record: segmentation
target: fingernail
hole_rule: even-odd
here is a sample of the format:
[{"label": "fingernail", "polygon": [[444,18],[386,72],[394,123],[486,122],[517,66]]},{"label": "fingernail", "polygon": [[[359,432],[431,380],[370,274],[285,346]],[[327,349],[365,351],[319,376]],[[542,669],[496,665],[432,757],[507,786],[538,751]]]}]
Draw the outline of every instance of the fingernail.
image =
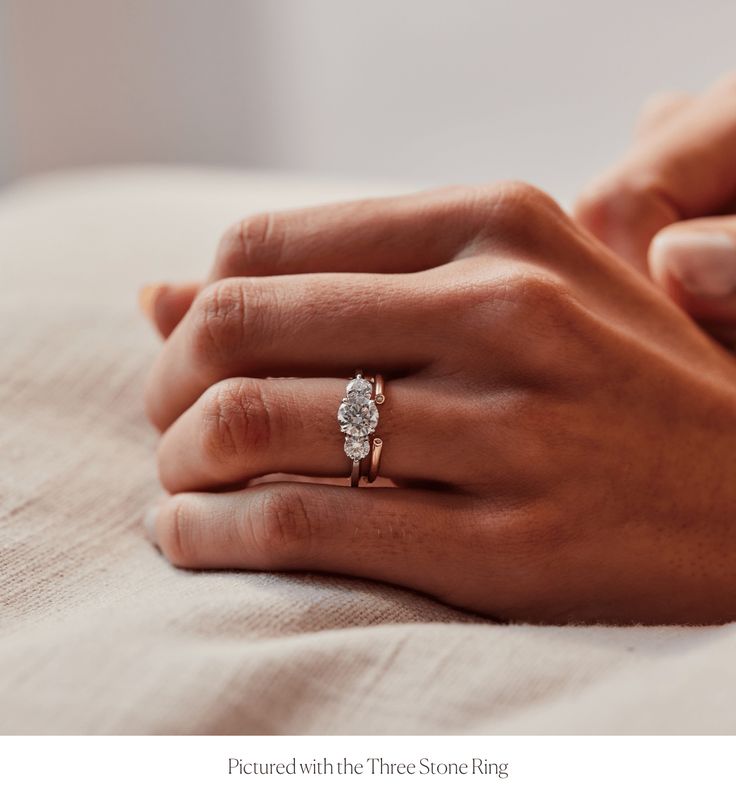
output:
[{"label": "fingernail", "polygon": [[159,505],[152,505],[146,512],[143,519],[143,524],[146,534],[146,536],[152,543],[157,544],[156,526],[157,517],[159,512]]},{"label": "fingernail", "polygon": [[156,301],[161,292],[165,286],[163,283],[153,283],[143,286],[140,290],[138,296],[139,305],[141,310],[149,319],[153,320],[154,316],[154,309]]},{"label": "fingernail", "polygon": [[650,248],[650,263],[653,271],[660,274],[665,271],[671,274],[691,293],[695,295],[715,297],[727,296],[736,290],[736,240],[726,233],[716,231],[673,230],[662,232],[655,237]]}]

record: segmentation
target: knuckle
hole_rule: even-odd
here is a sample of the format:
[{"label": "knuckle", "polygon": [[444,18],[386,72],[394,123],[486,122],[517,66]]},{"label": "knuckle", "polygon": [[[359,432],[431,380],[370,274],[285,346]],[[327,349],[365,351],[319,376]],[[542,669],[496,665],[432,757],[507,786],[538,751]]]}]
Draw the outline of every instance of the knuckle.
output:
[{"label": "knuckle", "polygon": [[580,304],[566,283],[552,275],[531,272],[516,277],[504,286],[502,297],[504,312],[500,313],[504,324],[513,324],[519,331],[520,340],[529,346],[524,360],[531,366],[534,362],[539,372],[552,374],[552,370],[560,365],[560,355],[582,337],[587,329],[587,315],[583,312]]},{"label": "knuckle", "polygon": [[550,196],[540,189],[522,181],[505,181],[493,185],[481,195],[488,205],[488,209],[494,216],[503,220],[512,221],[536,212],[553,212],[563,214],[557,204]]},{"label": "knuckle", "polygon": [[641,227],[643,220],[654,228],[660,228],[676,222],[681,216],[676,202],[657,174],[642,173],[636,176],[625,174],[607,177],[594,183],[583,192],[574,205],[573,214],[577,221],[600,240],[615,245],[623,232]]},{"label": "knuckle", "polygon": [[190,522],[190,515],[186,500],[181,496],[174,496],[165,503],[159,511],[159,517],[157,521],[157,538],[159,546],[162,552],[171,563],[179,567],[188,567],[195,566],[197,561],[197,550],[196,525]]},{"label": "knuckle", "polygon": [[506,285],[506,291],[510,293],[514,300],[526,310],[535,313],[541,313],[551,309],[556,313],[567,305],[570,297],[569,291],[562,281],[551,275],[541,273],[534,271],[530,271],[517,276]]},{"label": "knuckle", "polygon": [[195,300],[192,342],[196,361],[204,363],[221,362],[229,360],[234,353],[241,351],[246,332],[245,326],[250,320],[251,314],[246,306],[247,296],[250,301],[252,292],[245,289],[242,278],[216,282],[208,288]]},{"label": "knuckle", "polygon": [[[564,510],[543,499],[529,501],[523,511],[519,510],[506,520],[507,539],[505,555],[517,565],[517,577],[512,584],[506,584],[499,596],[503,602],[501,614],[507,618],[543,621],[559,615],[563,612],[562,602],[559,597],[574,590],[563,588],[566,583],[570,586],[572,580],[570,563],[575,557],[574,553],[580,542],[580,533],[576,525],[565,516]],[[552,601],[549,596],[559,596]]]},{"label": "knuckle", "polygon": [[465,305],[465,311],[471,314],[476,310],[483,315],[491,314],[505,323],[518,320],[521,330],[535,319],[549,314],[557,316],[571,304],[572,298],[569,290],[562,280],[550,273],[543,273],[537,270],[526,269],[501,275],[497,275],[473,285],[464,292],[463,301]]},{"label": "knuckle", "polygon": [[498,246],[499,240],[510,243],[519,248],[530,249],[549,245],[552,234],[558,235],[560,229],[569,226],[569,220],[557,203],[543,191],[529,184],[518,181],[506,181],[475,190],[470,195],[469,213],[473,219],[472,223],[479,231],[477,241],[483,249],[486,245]]},{"label": "knuckle", "polygon": [[221,278],[230,276],[247,275],[259,275],[269,272],[280,259],[284,238],[281,223],[277,214],[270,212],[264,212],[247,217],[233,225],[225,232],[218,248],[216,268],[217,276]]},{"label": "knuckle", "polygon": [[[469,343],[468,350],[476,353],[479,347],[488,348],[495,354],[501,349],[510,358],[518,378],[523,378],[524,384],[562,387],[572,383],[568,372],[578,373],[577,381],[584,379],[585,369],[577,365],[577,355],[586,355],[592,341],[597,341],[600,335],[595,323],[567,284],[553,274],[524,271],[497,277],[475,287],[457,310],[457,316],[463,319],[462,334]],[[514,336],[508,337],[508,329],[514,329]]]},{"label": "knuckle", "polygon": [[[504,619],[539,622],[564,614],[564,601],[576,576],[569,566],[574,560],[580,534],[565,516],[564,509],[545,497],[531,497],[522,504],[499,510],[498,504],[482,501],[473,513],[466,533],[470,539],[476,538],[478,555],[470,567],[485,575],[492,599],[491,609],[494,615]],[[479,597],[472,578],[463,582],[452,582],[443,595],[446,600],[463,605],[477,604]],[[514,574],[513,578],[492,573],[488,576],[488,548],[489,516],[494,516],[493,525],[494,546],[492,555],[503,559]]]},{"label": "knuckle", "polygon": [[271,433],[271,410],[255,380],[234,379],[217,384],[208,390],[203,399],[202,447],[207,458],[216,462],[230,460],[256,450],[261,450],[268,447]]},{"label": "knuckle", "polygon": [[260,489],[251,497],[246,528],[244,532],[248,538],[246,541],[256,553],[257,557],[264,567],[292,567],[308,563],[314,532],[312,513],[308,512],[302,489],[297,485],[281,485],[277,487],[268,486]]},{"label": "knuckle", "polygon": [[636,204],[635,197],[630,186],[620,180],[607,180],[602,182],[596,182],[585,190],[577,199],[574,206],[573,214],[577,221],[601,240],[606,240],[611,231],[626,223],[627,218],[630,214],[626,209],[630,206]]},{"label": "knuckle", "polygon": [[513,207],[530,207],[537,203],[549,201],[549,197],[540,189],[533,185],[523,181],[517,180],[500,181],[492,186],[492,194],[495,204],[500,205],[507,204]]}]

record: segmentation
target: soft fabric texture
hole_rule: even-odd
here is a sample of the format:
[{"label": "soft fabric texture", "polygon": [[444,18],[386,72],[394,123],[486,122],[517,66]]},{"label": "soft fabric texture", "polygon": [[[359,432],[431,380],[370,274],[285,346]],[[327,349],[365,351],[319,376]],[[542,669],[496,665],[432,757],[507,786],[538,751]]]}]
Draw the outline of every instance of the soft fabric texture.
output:
[{"label": "soft fabric texture", "polygon": [[222,172],[142,169],[43,178],[7,189],[0,198],[0,729],[7,733],[714,733],[736,731],[736,630],[733,625],[712,629],[499,626],[398,588],[338,576],[186,572],[172,568],[144,538],[140,518],[158,494],[154,457],[156,436],[145,420],[141,397],[145,373],[160,343],[135,306],[137,289],[146,281],[199,278],[209,266],[219,234],[230,222],[253,211],[381,192],[379,187]]}]

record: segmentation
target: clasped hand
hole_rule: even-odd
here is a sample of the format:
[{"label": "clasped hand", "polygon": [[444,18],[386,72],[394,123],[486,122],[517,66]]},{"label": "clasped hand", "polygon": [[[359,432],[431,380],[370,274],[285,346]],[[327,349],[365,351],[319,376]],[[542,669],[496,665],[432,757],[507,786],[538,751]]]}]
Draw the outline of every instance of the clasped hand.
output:
[{"label": "clasped hand", "polygon": [[[169,494],[152,521],[158,546],[179,567],[326,571],[381,580],[419,590],[453,605],[498,618],[550,622],[716,622],[736,618],[736,540],[733,533],[734,433],[736,429],[736,366],[731,355],[703,331],[645,272],[624,262],[541,192],[524,184],[509,183],[469,189],[460,188],[253,217],[236,224],[224,237],[206,285],[173,287],[154,315],[167,339],[150,376],[146,397],[149,416],[162,433],[158,454],[161,482]],[[387,402],[381,410],[382,478],[371,488],[345,489],[349,468],[334,414],[354,368],[385,374]]]}]

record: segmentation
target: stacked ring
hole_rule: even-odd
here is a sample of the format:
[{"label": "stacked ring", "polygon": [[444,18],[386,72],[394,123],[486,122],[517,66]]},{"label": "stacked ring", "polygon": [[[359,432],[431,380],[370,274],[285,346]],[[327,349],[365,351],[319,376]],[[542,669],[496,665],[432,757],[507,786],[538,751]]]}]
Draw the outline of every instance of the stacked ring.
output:
[{"label": "stacked ring", "polygon": [[[377,477],[380,464],[383,442],[381,438],[374,436],[372,441],[369,471],[367,475],[367,481],[370,483],[374,482]],[[377,373],[374,380],[375,390],[375,395],[374,400],[377,405],[383,404],[385,400],[383,377]]]},{"label": "stacked ring", "polygon": [[[370,436],[377,428],[379,417],[377,404],[381,404],[385,399],[383,392],[383,378],[378,374],[373,381],[365,378],[359,369],[347,384],[346,393],[339,406],[337,416],[340,429],[345,434],[344,447],[345,453],[352,462],[350,481],[352,487],[358,487],[361,474],[361,464],[370,453],[371,461],[367,481],[375,480],[378,470],[382,441],[375,437],[371,445]],[[375,385],[375,398],[371,397]]]}]

